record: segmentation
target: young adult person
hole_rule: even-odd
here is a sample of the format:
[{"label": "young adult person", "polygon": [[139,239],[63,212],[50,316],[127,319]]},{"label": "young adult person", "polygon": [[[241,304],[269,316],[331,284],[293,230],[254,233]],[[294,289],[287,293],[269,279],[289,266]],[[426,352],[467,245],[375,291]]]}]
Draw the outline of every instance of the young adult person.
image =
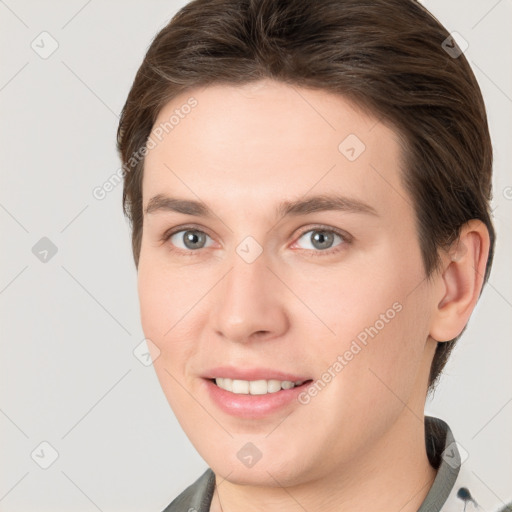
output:
[{"label": "young adult person", "polygon": [[468,321],[490,272],[495,236],[490,214],[492,151],[483,99],[469,64],[445,28],[420,4],[411,0],[196,0],[186,5],[154,39],[136,76],[119,121],[118,147],[124,166],[124,209],[132,224],[142,323],[161,386],[182,428],[210,468],[167,507],[166,511],[376,511],[385,512],[497,510],[499,506],[468,469],[447,423],[423,413],[428,391],[433,389],[455,343]]}]

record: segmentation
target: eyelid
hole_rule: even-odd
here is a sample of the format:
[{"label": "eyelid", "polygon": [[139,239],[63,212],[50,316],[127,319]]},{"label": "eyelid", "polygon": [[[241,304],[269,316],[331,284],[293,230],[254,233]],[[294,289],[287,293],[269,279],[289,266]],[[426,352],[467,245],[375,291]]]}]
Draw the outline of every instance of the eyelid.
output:
[{"label": "eyelid", "polygon": [[297,250],[306,252],[313,256],[332,255],[343,250],[345,245],[352,243],[353,237],[348,233],[338,228],[321,224],[314,225],[310,225],[303,229],[295,238],[294,242],[292,242],[292,246],[296,244],[298,240],[307,233],[311,231],[318,231],[331,232],[337,235],[342,239],[343,242],[331,248],[323,250],[315,250],[298,248]]},{"label": "eyelid", "polygon": [[[335,227],[321,224],[313,224],[305,227],[295,236],[292,245],[295,245],[300,238],[305,234],[311,231],[322,231],[335,233],[337,235],[343,240],[343,244],[340,244],[332,248],[324,250],[298,249],[299,250],[318,255],[336,253],[339,249],[340,245],[348,244],[353,241],[353,237],[345,231]],[[184,225],[176,226],[165,231],[160,239],[162,245],[169,241],[170,237],[177,233],[182,231],[193,230],[203,233],[214,240],[214,237],[210,235],[204,227],[192,224],[188,224]],[[187,254],[192,254],[200,252],[201,249],[187,251],[174,246],[172,250]]]},{"label": "eyelid", "polygon": [[301,231],[296,237],[299,238],[309,231],[321,231],[332,232],[340,236],[343,240],[347,242],[352,242],[353,238],[350,234],[345,231],[335,227],[321,224],[312,224],[314,225],[309,225]]},{"label": "eyelid", "polygon": [[[169,241],[170,237],[179,232],[184,231],[190,230],[197,231],[203,233],[208,236],[214,241],[214,238],[204,227],[192,224],[188,224],[184,225],[176,226],[165,231],[160,238],[160,241],[162,245]],[[178,251],[189,253],[193,252],[197,252],[199,251],[184,251],[179,248],[174,248]]]}]

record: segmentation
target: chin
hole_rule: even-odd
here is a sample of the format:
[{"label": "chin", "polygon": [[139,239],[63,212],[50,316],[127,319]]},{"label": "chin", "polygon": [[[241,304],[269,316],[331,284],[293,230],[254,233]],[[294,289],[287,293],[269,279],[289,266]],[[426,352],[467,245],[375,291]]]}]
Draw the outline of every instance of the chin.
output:
[{"label": "chin", "polygon": [[[268,455],[262,454],[260,459],[255,462],[247,458],[246,464],[240,461],[237,454],[229,458],[224,457],[214,458],[203,457],[216,475],[238,485],[247,485],[271,487],[292,486],[304,483],[313,477],[313,472],[304,465],[304,455],[299,455],[295,458],[282,452],[268,449]],[[243,450],[240,458],[244,459]]]}]

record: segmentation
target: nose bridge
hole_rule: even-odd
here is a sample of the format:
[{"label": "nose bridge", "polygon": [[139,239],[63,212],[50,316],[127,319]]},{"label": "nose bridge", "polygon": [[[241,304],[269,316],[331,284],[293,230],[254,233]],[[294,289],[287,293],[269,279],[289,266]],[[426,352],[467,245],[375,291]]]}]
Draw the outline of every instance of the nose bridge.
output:
[{"label": "nose bridge", "polygon": [[264,333],[268,337],[279,334],[285,327],[287,323],[284,305],[279,303],[279,294],[272,291],[272,274],[267,267],[268,259],[263,251],[255,256],[255,246],[251,246],[252,242],[249,240],[240,244],[230,260],[230,270],[223,281],[216,299],[214,326],[218,334],[230,340],[242,342],[247,341],[257,332],[260,338]]}]

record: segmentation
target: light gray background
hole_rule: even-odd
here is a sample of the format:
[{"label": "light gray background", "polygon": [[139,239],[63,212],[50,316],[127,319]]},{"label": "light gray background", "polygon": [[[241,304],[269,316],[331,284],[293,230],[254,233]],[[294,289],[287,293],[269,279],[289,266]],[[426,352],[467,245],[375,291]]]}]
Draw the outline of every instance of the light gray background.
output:
[{"label": "light gray background", "polygon": [[[198,477],[206,467],[185,436],[170,410],[151,366],[145,367],[132,353],[143,339],[139,318],[135,268],[132,262],[129,227],[121,212],[121,185],[100,202],[91,193],[120,167],[115,148],[115,134],[119,114],[142,58],[152,39],[185,1],[56,1],[0,0],[0,47],[1,163],[0,220],[2,235],[0,289],[1,318],[0,401],[0,511],[161,511],[180,491]],[[498,241],[493,273],[464,336],[455,351],[433,401],[428,404],[427,412],[447,420],[460,444],[468,451],[473,469],[492,493],[504,500],[511,498],[512,466],[512,343],[512,303],[511,242],[512,184],[510,135],[512,131],[511,0],[433,1],[424,2],[449,30],[459,32],[470,45],[466,51],[485,96],[495,151],[494,210]],[[40,238],[47,237],[57,246],[58,253],[43,264],[31,251]],[[40,33],[46,30],[58,43],[58,49],[45,60],[31,48],[32,41],[42,46]],[[38,465],[51,462],[51,450],[42,443],[47,441],[58,453],[58,459],[46,470]]]}]

